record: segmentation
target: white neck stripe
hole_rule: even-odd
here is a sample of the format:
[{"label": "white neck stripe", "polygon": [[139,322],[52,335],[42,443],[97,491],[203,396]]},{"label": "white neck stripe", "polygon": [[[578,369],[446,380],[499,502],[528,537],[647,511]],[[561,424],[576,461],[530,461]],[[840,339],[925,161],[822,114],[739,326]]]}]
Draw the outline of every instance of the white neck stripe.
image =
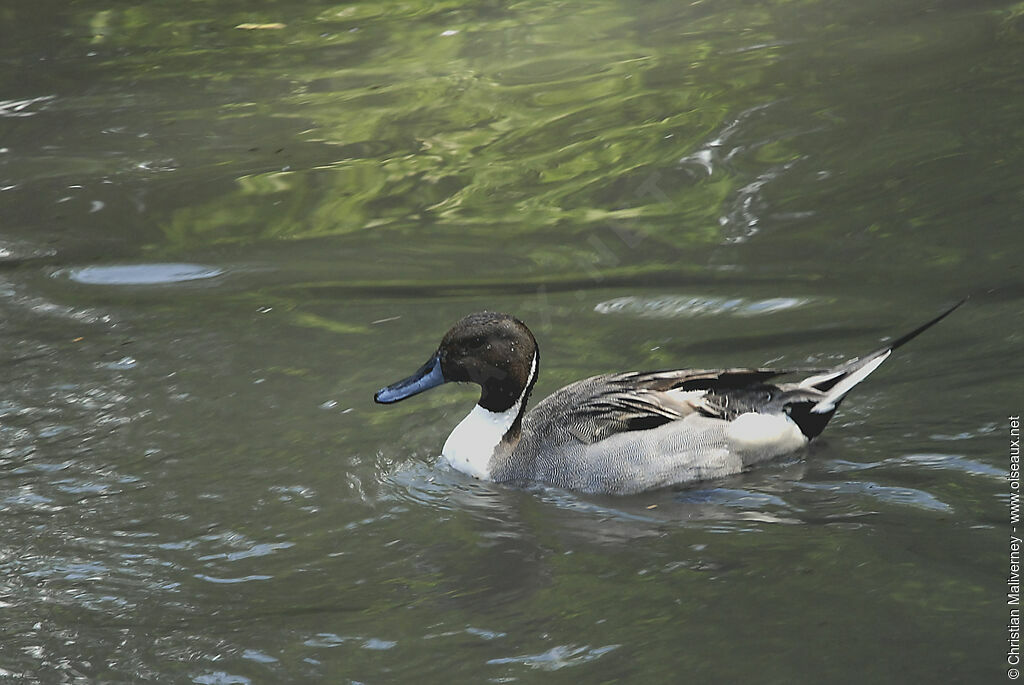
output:
[{"label": "white neck stripe", "polygon": [[452,432],[446,441],[442,451],[444,457],[452,467],[477,478],[487,480],[491,479],[490,462],[496,448],[512,426],[519,414],[528,391],[537,373],[538,359],[535,351],[526,385],[514,405],[504,412],[492,412],[477,404],[473,409]]}]

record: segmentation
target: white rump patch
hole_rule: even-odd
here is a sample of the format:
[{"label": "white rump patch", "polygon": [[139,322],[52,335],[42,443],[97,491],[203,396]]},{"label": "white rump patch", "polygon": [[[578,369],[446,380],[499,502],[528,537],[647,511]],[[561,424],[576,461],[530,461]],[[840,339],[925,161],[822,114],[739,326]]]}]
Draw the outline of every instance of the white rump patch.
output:
[{"label": "white rump patch", "polygon": [[789,417],[783,414],[764,414],[748,412],[731,421],[726,429],[726,434],[731,452],[741,455],[745,464],[767,459],[800,449],[809,442],[799,428]]}]

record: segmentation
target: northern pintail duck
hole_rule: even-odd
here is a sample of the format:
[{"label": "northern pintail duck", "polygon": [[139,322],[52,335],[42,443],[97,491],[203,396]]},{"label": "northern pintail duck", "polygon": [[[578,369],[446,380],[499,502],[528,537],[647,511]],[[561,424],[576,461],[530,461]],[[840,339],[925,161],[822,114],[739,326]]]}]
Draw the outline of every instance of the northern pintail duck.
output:
[{"label": "northern pintail duck", "polygon": [[447,382],[472,382],[483,389],[478,403],[448,437],[441,454],[453,468],[478,478],[498,482],[536,482],[589,493],[629,494],[670,485],[709,480],[741,472],[751,465],[799,450],[820,434],[848,392],[881,365],[894,350],[950,314],[962,301],[925,324],[872,353],[810,375],[797,382],[769,383],[772,378],[800,371],[765,368],[689,369],[607,374],[581,380],[556,391],[527,413],[526,405],[539,373],[539,348],[528,326],[509,314],[486,312],[470,314],[451,327],[430,359],[412,375],[375,393],[375,402],[394,403]]}]

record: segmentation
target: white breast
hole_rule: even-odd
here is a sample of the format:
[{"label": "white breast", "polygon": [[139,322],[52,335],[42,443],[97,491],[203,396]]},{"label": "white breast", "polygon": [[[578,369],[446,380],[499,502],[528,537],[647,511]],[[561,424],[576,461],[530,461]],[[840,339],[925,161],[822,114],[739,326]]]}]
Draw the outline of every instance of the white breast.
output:
[{"label": "white breast", "polygon": [[761,414],[752,412],[742,414],[735,419],[729,422],[726,432],[730,452],[742,457],[744,464],[754,463],[795,451],[806,445],[808,441],[799,428],[789,417],[783,414]]},{"label": "white breast", "polygon": [[519,409],[518,405],[502,413],[492,412],[478,405],[462,420],[449,436],[442,451],[444,457],[452,467],[474,477],[486,480],[490,479],[489,463],[497,446],[516,418]]},{"label": "white breast", "polygon": [[[478,404],[456,427],[449,436],[442,450],[443,457],[455,469],[479,479],[491,480],[490,462],[496,448],[510,428],[519,414],[526,392],[525,388],[517,401],[512,407],[503,412],[491,412]],[[537,372],[537,357],[535,353],[526,387],[529,388]]]}]

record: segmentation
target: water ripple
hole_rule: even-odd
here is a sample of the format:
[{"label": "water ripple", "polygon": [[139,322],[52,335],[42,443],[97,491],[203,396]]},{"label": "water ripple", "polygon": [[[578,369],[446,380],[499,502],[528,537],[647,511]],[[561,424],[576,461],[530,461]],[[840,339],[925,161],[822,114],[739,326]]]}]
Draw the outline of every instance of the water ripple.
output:
[{"label": "water ripple", "polygon": [[830,463],[827,470],[836,473],[867,470],[886,467],[893,467],[958,471],[972,475],[1005,478],[1008,471],[987,464],[958,455],[936,454],[911,454],[872,462],[852,462],[844,460],[835,460]]},{"label": "water ripple", "polygon": [[[43,110],[50,103],[56,100],[57,95],[47,95],[33,98],[0,101],[0,117],[12,118],[33,116]],[[38,105],[38,109],[32,109]]]},{"label": "water ripple", "polygon": [[829,491],[847,495],[864,495],[886,503],[908,505],[935,511],[948,512],[953,511],[952,507],[926,491],[914,488],[886,486],[873,482],[848,481],[841,483],[794,483],[795,487],[811,490]]},{"label": "water ripple", "polygon": [[238,577],[218,577],[202,574],[193,574],[198,579],[217,584],[233,584],[246,583],[254,581],[263,581],[272,579],[274,576],[259,574],[254,574]]},{"label": "water ripple", "polygon": [[157,285],[177,283],[214,278],[225,273],[220,268],[197,264],[175,263],[154,263],[152,264],[136,264],[81,267],[57,271],[54,275],[65,276],[76,282],[91,285]]},{"label": "water ripple", "polygon": [[592,648],[588,645],[579,646],[565,645],[560,645],[539,654],[527,655],[491,659],[486,662],[492,665],[519,664],[535,669],[547,671],[553,671],[594,661],[621,646],[618,643],[604,646]]},{"label": "water ripple", "polygon": [[595,307],[595,311],[604,314],[630,314],[653,318],[671,318],[729,314],[737,316],[757,316],[800,307],[813,302],[816,298],[804,297],[773,298],[754,300],[737,297],[726,297],[691,295],[664,295],[651,297],[633,296],[621,297],[599,303]]}]

